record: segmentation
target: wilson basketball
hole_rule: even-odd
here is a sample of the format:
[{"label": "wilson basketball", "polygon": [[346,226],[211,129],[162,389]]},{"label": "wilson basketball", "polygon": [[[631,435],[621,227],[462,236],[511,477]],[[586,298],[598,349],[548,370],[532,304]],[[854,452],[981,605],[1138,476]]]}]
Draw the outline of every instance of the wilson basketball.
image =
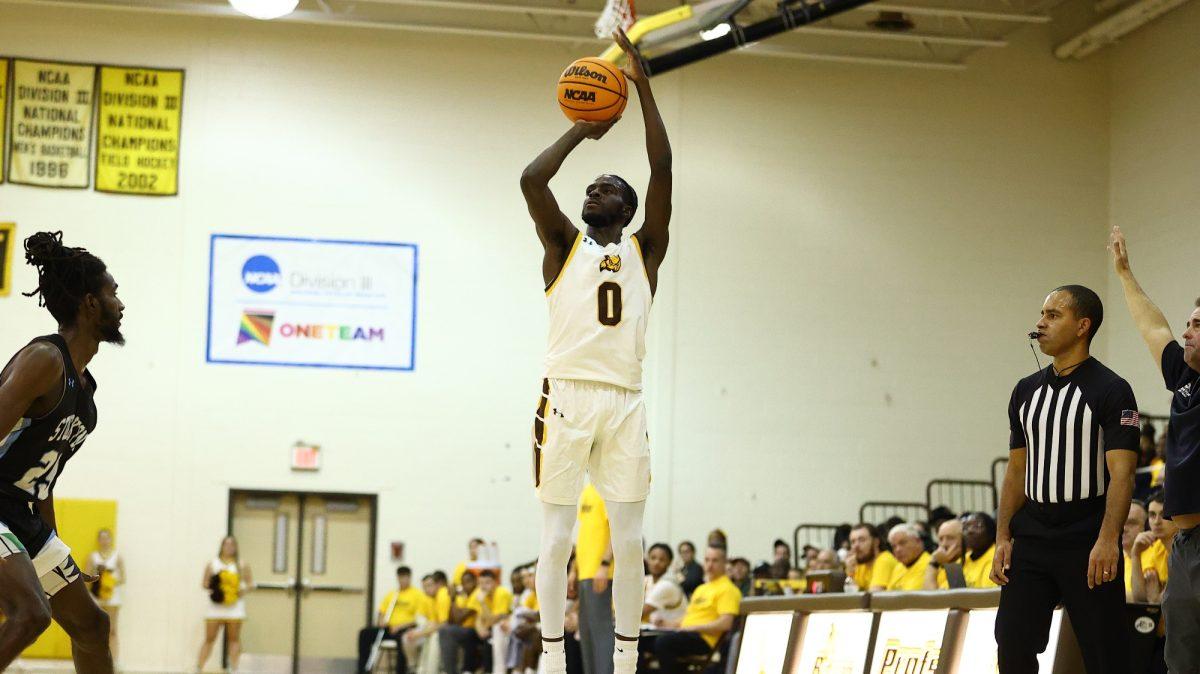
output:
[{"label": "wilson basketball", "polygon": [[561,111],[571,120],[608,121],[623,113],[627,100],[627,83],[624,74],[612,63],[598,58],[586,57],[575,61],[563,71],[557,86],[557,96]]}]

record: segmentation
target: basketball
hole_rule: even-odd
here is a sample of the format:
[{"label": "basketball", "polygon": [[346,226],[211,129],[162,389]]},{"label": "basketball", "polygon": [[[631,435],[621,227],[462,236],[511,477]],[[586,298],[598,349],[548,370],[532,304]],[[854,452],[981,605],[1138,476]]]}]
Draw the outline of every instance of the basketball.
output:
[{"label": "basketball", "polygon": [[624,75],[613,63],[597,58],[589,57],[576,60],[563,71],[557,86],[557,95],[560,108],[570,120],[607,121],[623,113],[627,100],[627,83]]}]

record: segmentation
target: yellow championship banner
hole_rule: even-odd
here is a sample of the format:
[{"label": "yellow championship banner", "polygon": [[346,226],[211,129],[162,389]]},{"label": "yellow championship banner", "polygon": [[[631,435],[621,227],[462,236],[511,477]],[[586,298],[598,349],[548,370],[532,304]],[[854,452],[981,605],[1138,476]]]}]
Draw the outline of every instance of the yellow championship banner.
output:
[{"label": "yellow championship banner", "polygon": [[8,180],[15,184],[65,188],[88,188],[90,180],[90,155],[96,66],[14,59],[10,86],[12,91],[10,152],[8,162]]},{"label": "yellow championship banner", "polygon": [[96,191],[113,193],[164,196],[178,194],[178,168],[183,81],[183,71],[109,66],[101,66],[100,72],[96,175]]},{"label": "yellow championship banner", "polygon": [[[0,154],[3,154],[3,150],[6,145],[5,138],[7,131],[6,114],[7,110],[8,70],[9,60],[4,58],[0,58]],[[3,183],[5,179],[4,163],[0,160],[0,183]],[[0,264],[3,264],[2,253],[0,253]]]},{"label": "yellow championship banner", "polygon": [[8,296],[11,291],[11,274],[13,250],[15,246],[15,223],[0,223],[0,297]]}]

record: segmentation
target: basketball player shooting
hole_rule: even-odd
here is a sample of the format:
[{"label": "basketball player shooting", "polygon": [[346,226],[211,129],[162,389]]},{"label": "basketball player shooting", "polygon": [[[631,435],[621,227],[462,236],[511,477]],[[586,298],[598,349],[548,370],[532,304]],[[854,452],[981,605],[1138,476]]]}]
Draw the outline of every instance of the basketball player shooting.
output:
[{"label": "basketball player shooting", "polygon": [[550,314],[550,330],[542,392],[534,426],[535,485],[544,513],[536,587],[541,607],[543,650],[547,674],[563,674],[566,670],[563,638],[568,563],[578,500],[584,485],[585,471],[607,504],[614,563],[612,584],[615,609],[614,674],[634,674],[643,598],[641,533],[645,502],[650,488],[650,456],[642,384],[645,330],[661,263],[667,250],[672,188],[671,153],[666,131],[638,53],[621,30],[613,36],[629,58],[625,76],[636,85],[644,120],[650,169],[644,222],[634,235],[623,234],[637,211],[637,194],[623,178],[607,173],[587,186],[581,215],[587,230],[582,234],[560,208],[548,185],[569,153],[585,139],[600,139],[616,121],[576,123],[522,172],[521,188],[544,249],[542,268]]}]

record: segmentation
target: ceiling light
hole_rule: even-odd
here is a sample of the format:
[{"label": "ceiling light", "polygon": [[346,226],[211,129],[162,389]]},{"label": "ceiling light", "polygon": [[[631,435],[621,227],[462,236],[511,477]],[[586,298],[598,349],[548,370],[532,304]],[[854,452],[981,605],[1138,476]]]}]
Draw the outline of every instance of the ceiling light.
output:
[{"label": "ceiling light", "polygon": [[727,23],[721,23],[709,30],[703,31],[700,34],[705,41],[717,39],[729,34],[731,31],[731,26]]},{"label": "ceiling light", "polygon": [[283,17],[293,12],[298,4],[298,0],[229,0],[234,9],[241,13],[256,19],[267,20]]}]

